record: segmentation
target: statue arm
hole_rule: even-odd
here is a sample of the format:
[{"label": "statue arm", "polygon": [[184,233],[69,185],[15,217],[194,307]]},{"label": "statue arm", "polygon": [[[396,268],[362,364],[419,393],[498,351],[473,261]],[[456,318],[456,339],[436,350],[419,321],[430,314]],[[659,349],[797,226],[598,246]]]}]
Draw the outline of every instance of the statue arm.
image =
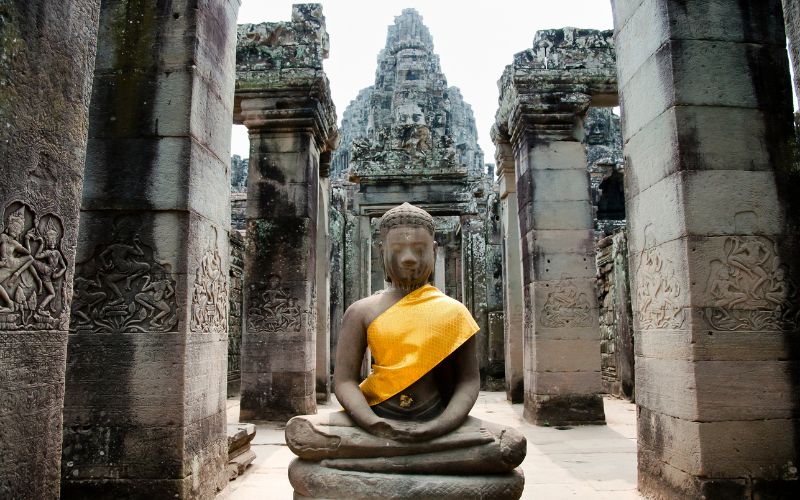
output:
[{"label": "statue arm", "polygon": [[334,391],[339,402],[358,426],[370,432],[381,419],[372,411],[359,387],[359,378],[362,362],[367,346],[365,322],[363,307],[357,302],[349,307],[343,317],[341,330],[336,353],[336,364],[334,372]]}]

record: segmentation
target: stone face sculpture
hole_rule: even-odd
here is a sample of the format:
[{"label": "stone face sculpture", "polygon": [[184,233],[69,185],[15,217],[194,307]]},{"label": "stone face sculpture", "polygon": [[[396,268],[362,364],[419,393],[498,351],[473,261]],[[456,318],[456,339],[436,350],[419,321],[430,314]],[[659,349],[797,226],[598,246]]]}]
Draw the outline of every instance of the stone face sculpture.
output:
[{"label": "stone face sculpture", "polygon": [[[465,307],[428,284],[435,263],[434,220],[427,212],[406,203],[385,213],[380,222],[381,251],[389,288],[352,304],[343,317],[334,378],[335,392],[345,411],[323,415],[294,417],[286,426],[286,442],[298,458],[289,466],[289,477],[298,498],[519,498],[525,482],[521,472],[515,469],[526,456],[526,440],[519,432],[467,416],[478,396],[479,380],[475,337],[478,327]],[[359,385],[360,366],[368,346],[374,362],[371,374]]]}]

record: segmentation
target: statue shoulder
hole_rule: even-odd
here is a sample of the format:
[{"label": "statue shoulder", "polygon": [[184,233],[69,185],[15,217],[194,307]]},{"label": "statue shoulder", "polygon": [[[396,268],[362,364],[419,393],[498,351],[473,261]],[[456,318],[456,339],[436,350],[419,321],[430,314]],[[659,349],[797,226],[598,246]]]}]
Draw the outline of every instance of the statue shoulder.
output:
[{"label": "statue shoulder", "polygon": [[354,322],[366,327],[375,315],[375,311],[379,308],[378,295],[373,295],[361,299],[355,302],[348,307],[343,318],[343,324],[346,322]]}]

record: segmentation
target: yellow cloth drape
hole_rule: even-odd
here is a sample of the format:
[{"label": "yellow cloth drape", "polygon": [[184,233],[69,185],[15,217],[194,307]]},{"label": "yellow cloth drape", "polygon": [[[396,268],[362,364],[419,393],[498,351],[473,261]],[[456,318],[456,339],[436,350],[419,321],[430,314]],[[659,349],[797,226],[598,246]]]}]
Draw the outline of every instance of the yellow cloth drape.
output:
[{"label": "yellow cloth drape", "polygon": [[410,386],[447,357],[480,329],[464,305],[447,296],[431,285],[425,285],[407,295],[372,321],[367,330],[367,341],[375,362],[372,366],[372,373],[359,385],[369,405],[375,405],[390,398]]}]

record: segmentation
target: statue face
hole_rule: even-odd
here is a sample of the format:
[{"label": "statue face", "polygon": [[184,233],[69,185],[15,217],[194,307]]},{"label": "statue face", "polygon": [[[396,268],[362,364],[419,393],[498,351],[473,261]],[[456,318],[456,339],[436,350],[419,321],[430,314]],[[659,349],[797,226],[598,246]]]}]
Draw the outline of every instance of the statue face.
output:
[{"label": "statue face", "polygon": [[393,284],[406,291],[412,291],[426,283],[433,271],[436,244],[433,237],[426,228],[419,226],[395,226],[388,231],[382,244],[384,267],[387,277]]}]

